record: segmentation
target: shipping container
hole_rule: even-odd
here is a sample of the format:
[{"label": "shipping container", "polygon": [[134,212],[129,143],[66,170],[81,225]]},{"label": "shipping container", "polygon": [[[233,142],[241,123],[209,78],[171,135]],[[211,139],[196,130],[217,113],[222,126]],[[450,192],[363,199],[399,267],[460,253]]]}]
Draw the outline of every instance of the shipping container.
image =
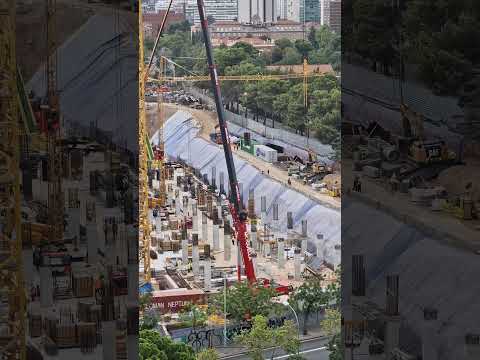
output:
[{"label": "shipping container", "polygon": [[278,152],[275,150],[267,146],[263,145],[255,145],[254,148],[254,155],[259,158],[260,158],[265,161],[271,163],[277,162],[277,160]]}]

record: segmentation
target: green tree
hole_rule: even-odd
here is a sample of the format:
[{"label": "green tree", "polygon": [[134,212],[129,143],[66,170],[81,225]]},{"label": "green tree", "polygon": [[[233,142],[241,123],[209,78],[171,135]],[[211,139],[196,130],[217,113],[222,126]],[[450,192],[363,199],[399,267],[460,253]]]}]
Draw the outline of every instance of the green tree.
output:
[{"label": "green tree", "polygon": [[319,44],[316,38],[316,29],[313,27],[311,27],[308,34],[308,40],[313,47],[314,49],[318,49],[319,45]]},{"label": "green tree", "polygon": [[200,351],[197,355],[197,359],[195,360],[220,360],[220,356],[216,350],[212,348],[211,349],[207,349]]},{"label": "green tree", "polygon": [[289,39],[285,38],[282,38],[275,41],[275,45],[281,49],[281,50],[285,50],[286,48],[293,47],[293,45],[291,41]]},{"label": "green tree", "polygon": [[340,311],[336,308],[327,308],[325,311],[325,316],[323,320],[321,322],[321,327],[324,332],[328,335],[335,335],[339,333],[340,333],[341,323],[341,315]]},{"label": "green tree", "polygon": [[179,32],[189,32],[190,30],[190,23],[186,20],[184,21],[170,25],[168,29],[168,33],[172,34],[178,31]]},{"label": "green tree", "polygon": [[150,292],[146,292],[148,293],[142,294],[139,297],[139,308],[141,312],[143,312],[148,309],[152,306],[152,302],[153,298],[152,294]]},{"label": "green tree", "polygon": [[141,330],[139,336],[139,344],[140,360],[195,360],[195,355],[193,349],[189,346],[183,343],[174,342],[171,338],[162,336],[156,330]]},{"label": "green tree", "polygon": [[[227,288],[227,300],[226,304],[227,315],[234,320],[239,321],[258,315],[262,315],[267,316],[278,310],[281,305],[275,303],[271,300],[277,295],[274,289],[265,287],[261,285],[257,286],[252,286],[244,282],[241,282]],[[214,295],[209,298],[209,311],[216,313],[223,313],[224,309],[224,301],[223,292]]]},{"label": "green tree", "polygon": [[344,345],[342,341],[342,337],[340,333],[338,333],[332,337],[329,341],[327,346],[329,353],[329,360],[343,360],[344,358]]},{"label": "green tree", "polygon": [[146,310],[142,315],[140,319],[140,328],[143,329],[154,329],[158,326],[159,317],[155,310]]},{"label": "green tree", "polygon": [[303,314],[303,333],[307,335],[307,322],[311,314],[318,311],[326,306],[329,301],[328,293],[321,287],[321,278],[310,278],[294,291],[289,298],[290,305],[299,312]]},{"label": "green tree", "polygon": [[313,49],[313,47],[311,43],[307,41],[305,41],[301,39],[297,39],[295,42],[295,47],[299,53],[303,56],[307,56],[308,52],[312,51]]},{"label": "green tree", "polygon": [[253,318],[253,325],[251,329],[243,332],[234,339],[239,343],[247,347],[249,356],[253,360],[264,360],[263,351],[268,348],[273,347],[271,359],[274,359],[276,349],[279,348],[283,349],[288,354],[298,354],[300,345],[296,330],[294,323],[290,321],[286,321],[283,326],[276,328],[270,328],[266,317],[258,315]]},{"label": "green tree", "polygon": [[194,304],[190,304],[180,311],[179,316],[180,320],[188,326],[194,328],[203,326],[206,324],[208,317],[207,313],[196,305]]},{"label": "green tree", "polygon": [[293,65],[300,64],[302,61],[302,56],[295,47],[289,47],[284,50],[284,54],[282,60],[278,63],[285,65]]}]

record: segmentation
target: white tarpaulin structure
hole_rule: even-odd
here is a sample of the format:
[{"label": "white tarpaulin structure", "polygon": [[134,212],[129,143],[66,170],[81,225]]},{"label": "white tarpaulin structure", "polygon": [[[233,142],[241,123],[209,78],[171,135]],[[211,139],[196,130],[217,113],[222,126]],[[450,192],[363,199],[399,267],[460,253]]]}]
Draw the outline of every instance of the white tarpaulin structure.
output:
[{"label": "white tarpaulin structure", "polygon": [[[423,332],[423,308],[435,308],[438,312],[438,321],[434,328],[435,348],[439,350],[437,360],[465,359],[464,348],[465,335],[469,333],[480,334],[480,323],[477,318],[480,311],[478,275],[480,271],[479,255],[445,245],[436,240],[427,237],[416,229],[400,222],[380,211],[358,202],[342,201],[342,241],[343,257],[342,266],[345,274],[352,274],[351,255],[361,254],[365,256],[366,271],[367,297],[381,308],[385,309],[386,275],[399,274],[399,311],[402,318],[402,329],[400,336],[400,343],[404,348],[421,352],[420,346]],[[351,291],[351,281],[349,275],[343,284],[345,302],[349,303]]]},{"label": "white tarpaulin structure", "polygon": [[[293,213],[294,228],[297,232],[301,232],[301,220],[307,220],[308,225],[309,245],[309,250],[315,253],[314,247],[320,245],[324,260],[336,265],[340,264],[340,250],[335,249],[335,245],[339,245],[341,238],[340,223],[341,219],[339,210],[329,208],[312,200],[293,189],[279,183],[264,175],[258,170],[247,162],[234,156],[234,161],[238,179],[243,189],[243,198],[247,200],[250,189],[254,189],[257,200],[262,196],[266,196],[267,208],[267,222],[271,222],[273,217],[273,204],[277,202],[279,209],[279,232],[286,232],[286,226],[287,210]],[[228,176],[223,149],[196,136],[199,130],[192,119],[190,114],[179,110],[165,124],[163,135],[167,156],[174,159],[180,159],[210,178],[212,166],[216,168],[216,183],[220,184],[220,173],[223,172],[227,183]],[[151,142],[155,144],[158,142],[158,132],[151,137]],[[256,212],[260,214],[260,201],[256,201]],[[317,240],[317,234],[323,234],[323,240]]]}]

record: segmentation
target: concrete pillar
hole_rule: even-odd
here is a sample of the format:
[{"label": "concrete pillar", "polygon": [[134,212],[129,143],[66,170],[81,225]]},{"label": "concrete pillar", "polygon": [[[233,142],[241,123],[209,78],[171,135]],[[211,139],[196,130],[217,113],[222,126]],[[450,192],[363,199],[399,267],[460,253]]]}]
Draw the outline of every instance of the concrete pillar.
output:
[{"label": "concrete pillar", "polygon": [[438,348],[436,332],[438,327],[438,313],[436,309],[424,309],[424,322],[422,332],[422,360],[438,360]]},{"label": "concrete pillar", "polygon": [[194,275],[195,278],[198,278],[199,274],[199,257],[198,238],[198,234],[192,234],[192,268]]},{"label": "concrete pillar", "polygon": [[465,337],[465,359],[468,360],[476,360],[480,359],[480,336],[477,334],[467,334]]},{"label": "concrete pillar", "polygon": [[102,342],[103,356],[103,360],[116,360],[117,356],[116,355],[116,322],[112,320],[110,321],[102,321]]},{"label": "concrete pillar", "polygon": [[211,262],[210,258],[204,260],[204,290],[206,291],[210,291],[211,289]]},{"label": "concrete pillar", "polygon": [[198,232],[198,212],[197,203],[192,201],[192,232]]},{"label": "concrete pillar", "polygon": [[273,206],[273,213],[272,220],[273,229],[274,231],[278,231],[279,227],[278,225],[279,219],[278,203],[274,203]]},{"label": "concrete pillar", "polygon": [[139,339],[138,335],[128,335],[127,340],[127,360],[135,360],[139,359]]},{"label": "concrete pillar", "polygon": [[40,304],[42,308],[47,308],[53,306],[53,287],[52,272],[49,266],[41,266],[40,269]]},{"label": "concrete pillar", "polygon": [[301,222],[302,230],[301,234],[302,238],[301,243],[301,252],[304,257],[308,249],[308,237],[307,220],[302,220]]},{"label": "concrete pillar", "polygon": [[301,250],[297,248],[294,251],[294,277],[296,281],[300,281],[301,279]]},{"label": "concrete pillar", "polygon": [[256,276],[258,276],[257,255],[257,254],[255,253],[251,254],[251,258],[254,270],[254,274],[255,272]]},{"label": "concrete pillar", "polygon": [[319,259],[322,258],[323,258],[323,251],[322,247],[320,243],[322,242],[323,238],[323,234],[317,234],[317,239],[318,241],[316,243],[316,255]]},{"label": "concrete pillar", "polygon": [[89,224],[86,226],[87,246],[87,258],[88,264],[93,265],[97,264],[98,260],[98,252],[97,229],[97,225],[95,224]]},{"label": "concrete pillar", "polygon": [[284,243],[284,239],[282,238],[278,238],[277,242],[278,254],[278,267],[280,268],[284,268],[285,264],[285,256]]},{"label": "concrete pillar", "polygon": [[259,249],[259,247],[257,235],[257,228],[256,224],[252,221],[250,228],[250,239],[251,247],[256,251],[260,250]]},{"label": "concrete pillar", "polygon": [[202,213],[202,239],[203,241],[208,243],[208,220],[207,215],[203,210]]},{"label": "concrete pillar", "polygon": [[213,227],[213,250],[216,251],[220,250],[219,235],[219,226],[218,224],[214,224]]},{"label": "concrete pillar", "polygon": [[184,266],[188,265],[188,239],[183,239],[181,240],[182,254],[182,263]]},{"label": "concrete pillar", "polygon": [[266,196],[261,196],[261,224],[266,224],[267,211],[266,206]]},{"label": "concrete pillar", "polygon": [[271,256],[271,248],[269,240],[267,238],[267,240],[263,242],[263,251],[264,257]]},{"label": "concrete pillar", "polygon": [[394,349],[399,347],[400,318],[398,310],[399,298],[399,275],[387,275],[386,280],[386,314],[387,316],[385,334],[385,353],[387,357],[391,354]]},{"label": "concrete pillar", "polygon": [[232,244],[230,224],[226,221],[225,220],[224,227],[224,260],[226,261],[230,261],[231,257],[231,248]]}]

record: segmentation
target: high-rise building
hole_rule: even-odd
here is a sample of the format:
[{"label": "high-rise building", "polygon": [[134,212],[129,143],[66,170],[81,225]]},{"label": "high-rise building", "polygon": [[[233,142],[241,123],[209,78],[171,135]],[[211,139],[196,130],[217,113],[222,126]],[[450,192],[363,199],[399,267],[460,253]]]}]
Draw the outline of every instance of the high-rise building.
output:
[{"label": "high-rise building", "polygon": [[341,0],[330,0],[329,8],[329,26],[331,30],[339,34],[341,33]]},{"label": "high-rise building", "polygon": [[[215,21],[238,21],[238,3],[242,3],[246,0],[239,0],[237,3],[237,0],[204,0],[205,9],[207,17],[211,16]],[[194,24],[198,24],[200,22],[196,0],[187,0],[186,9],[186,16],[188,20]]]},{"label": "high-rise building", "polygon": [[285,19],[297,22],[301,21],[300,20],[300,0],[286,0],[286,11],[287,15]]},{"label": "high-rise building", "polygon": [[320,23],[320,0],[300,0],[300,8],[299,12],[300,22],[313,22]]},{"label": "high-rise building", "polygon": [[[186,3],[187,5],[187,0],[181,0],[177,1],[173,1],[171,9],[172,10],[176,11],[178,13],[185,13]],[[155,12],[157,13],[159,12],[167,9],[170,1],[168,0],[156,0],[155,3]]]},{"label": "high-rise building", "polygon": [[288,19],[287,18],[287,0],[277,0],[277,19],[284,20]]},{"label": "high-rise building", "polygon": [[330,0],[320,0],[320,24],[323,25],[329,25],[330,13]]},{"label": "high-rise building", "polygon": [[249,24],[257,24],[272,23],[277,20],[278,8],[278,0],[240,0],[238,3],[238,21],[242,23]]}]

